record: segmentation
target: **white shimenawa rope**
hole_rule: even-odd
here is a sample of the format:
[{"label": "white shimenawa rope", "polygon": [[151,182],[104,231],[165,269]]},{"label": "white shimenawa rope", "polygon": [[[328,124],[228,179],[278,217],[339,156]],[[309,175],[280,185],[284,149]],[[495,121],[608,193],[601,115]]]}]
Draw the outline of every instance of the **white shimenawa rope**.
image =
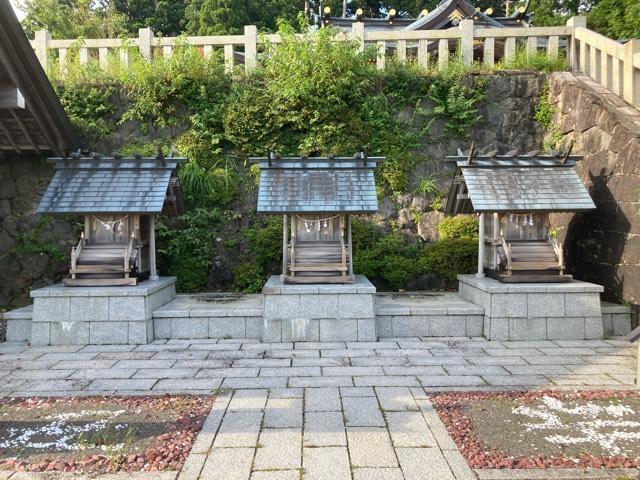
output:
[{"label": "white shimenawa rope", "polygon": [[106,221],[92,215],[93,218],[100,223],[105,230],[110,230],[114,228],[116,224],[120,224],[120,226],[119,230],[122,230],[122,222],[127,219],[128,219],[129,215],[125,215],[125,216],[117,220],[113,221]]}]

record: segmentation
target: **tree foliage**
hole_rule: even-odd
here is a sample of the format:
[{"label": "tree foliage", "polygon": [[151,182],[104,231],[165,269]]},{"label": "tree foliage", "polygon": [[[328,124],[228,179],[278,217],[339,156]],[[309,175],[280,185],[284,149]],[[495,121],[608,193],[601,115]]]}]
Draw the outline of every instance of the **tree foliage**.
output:
[{"label": "tree foliage", "polygon": [[611,38],[618,39],[623,39],[640,38],[640,2],[637,0],[599,0],[588,16],[588,26],[593,29]]}]

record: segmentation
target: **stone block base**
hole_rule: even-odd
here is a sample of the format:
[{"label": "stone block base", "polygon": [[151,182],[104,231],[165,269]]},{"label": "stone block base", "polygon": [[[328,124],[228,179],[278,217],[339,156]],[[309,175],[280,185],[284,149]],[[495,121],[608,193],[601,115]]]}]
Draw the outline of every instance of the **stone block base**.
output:
[{"label": "stone block base", "polygon": [[604,329],[601,311],[600,297],[603,287],[594,284],[577,281],[566,283],[547,283],[505,284],[490,278],[479,278],[474,275],[459,275],[459,296],[484,308],[484,335],[490,340],[569,340],[600,339],[604,338]]},{"label": "stone block base", "polygon": [[11,342],[26,342],[30,341],[32,324],[32,306],[28,306],[4,313],[3,317],[6,321],[6,341]]},{"label": "stone block base", "polygon": [[631,309],[629,306],[610,303],[606,302],[602,302],[601,305],[604,334],[606,337],[613,336],[625,336],[631,332]]},{"label": "stone block base", "polygon": [[353,284],[334,284],[328,285],[320,284],[298,285],[284,284],[279,276],[272,276],[263,287],[264,305],[263,341],[274,342],[309,341],[375,341],[377,337],[376,332],[374,305],[375,288],[364,276],[358,275]]},{"label": "stone block base", "polygon": [[33,305],[30,340],[32,345],[106,344],[145,344],[151,342],[154,337],[152,315],[153,311],[175,298],[175,277],[165,277],[158,280],[147,280],[136,286],[118,287],[67,287],[59,284],[32,291]]}]

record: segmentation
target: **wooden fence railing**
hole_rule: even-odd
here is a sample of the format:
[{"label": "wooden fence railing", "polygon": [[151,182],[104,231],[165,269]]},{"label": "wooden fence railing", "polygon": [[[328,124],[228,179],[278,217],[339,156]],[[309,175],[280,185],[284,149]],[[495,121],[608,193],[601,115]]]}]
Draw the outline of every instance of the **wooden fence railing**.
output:
[{"label": "wooden fence railing", "polygon": [[[378,53],[376,61],[378,68],[384,68],[388,58],[395,58],[400,61],[414,61],[427,68],[436,65],[438,69],[446,65],[451,51],[459,51],[464,64],[481,61],[489,66],[501,61],[508,65],[520,48],[529,53],[544,52],[551,57],[556,57],[562,53],[571,68],[586,74],[636,107],[640,107],[640,40],[632,40],[623,44],[586,29],[586,17],[572,17],[565,26],[552,27],[504,28],[478,28],[470,18],[459,23],[459,27],[445,30],[424,30],[404,31],[366,30],[364,23],[354,23],[351,31],[336,40],[350,39],[360,42],[361,48],[375,44]],[[110,39],[59,40],[43,30],[36,32],[32,45],[42,65],[48,67],[53,60],[63,74],[69,59],[69,52],[77,50],[78,61],[82,64],[95,58],[103,69],[108,69],[110,54],[117,52],[120,64],[126,68],[129,64],[132,49],[137,49],[142,57],[149,61],[170,56],[177,44],[184,43],[200,48],[204,55],[209,55],[216,49],[222,49],[226,71],[230,71],[239,63],[249,72],[258,62],[260,44],[279,44],[282,40],[279,34],[259,35],[255,26],[246,26],[242,35],[172,37],[156,37],[150,28],[140,29],[138,37],[124,40]]]}]

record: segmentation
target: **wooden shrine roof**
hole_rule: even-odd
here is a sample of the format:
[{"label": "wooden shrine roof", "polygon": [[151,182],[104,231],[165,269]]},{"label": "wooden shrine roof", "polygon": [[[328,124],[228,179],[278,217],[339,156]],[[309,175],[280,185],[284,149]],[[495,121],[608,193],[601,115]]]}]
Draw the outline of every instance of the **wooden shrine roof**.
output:
[{"label": "wooden shrine roof", "polygon": [[295,212],[316,213],[333,212],[356,213],[372,213],[377,211],[378,206],[374,174],[377,163],[383,161],[384,157],[369,157],[365,159],[357,157],[293,157],[268,159],[267,157],[250,159],[253,163],[258,163],[260,168],[260,180],[257,211],[269,213],[291,213]]},{"label": "wooden shrine roof", "polygon": [[595,205],[585,187],[574,169],[576,162],[582,156],[572,155],[567,157],[550,155],[473,157],[470,164],[467,156],[461,155],[446,158],[456,162],[456,175],[450,190],[446,209],[449,214],[480,212],[524,213],[535,212],[573,212],[594,209]]},{"label": "wooden shrine roof", "polygon": [[158,213],[162,212],[170,182],[178,164],[187,160],[182,158],[130,158],[96,157],[60,158],[49,159],[55,163],[55,173],[38,207],[37,212],[44,213],[78,214],[97,213]]},{"label": "wooden shrine roof", "polygon": [[405,30],[438,30],[451,27],[456,26],[459,21],[466,18],[474,18],[474,25],[480,27],[498,28],[509,27],[521,27],[528,24],[519,21],[516,15],[505,17],[492,17],[477,9],[473,3],[467,0],[441,0],[437,7],[424,16],[416,20],[402,29]]},{"label": "wooden shrine roof", "polygon": [[8,0],[0,0],[0,159],[3,152],[20,153],[27,152],[31,153],[52,152],[59,154],[76,149],[79,143],[66,114],[35,54]]}]

